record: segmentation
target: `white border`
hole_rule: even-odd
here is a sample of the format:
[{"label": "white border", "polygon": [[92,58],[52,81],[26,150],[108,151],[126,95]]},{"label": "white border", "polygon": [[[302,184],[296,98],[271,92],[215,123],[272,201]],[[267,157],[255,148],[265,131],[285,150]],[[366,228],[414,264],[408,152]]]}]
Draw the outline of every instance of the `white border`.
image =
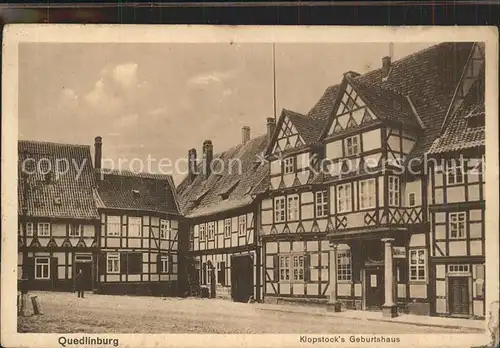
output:
[{"label": "white border", "polygon": [[[277,42],[281,43],[304,42],[317,43],[408,42],[482,41],[486,43],[486,130],[487,187],[486,194],[486,270],[487,274],[486,291],[487,311],[489,302],[499,301],[498,259],[499,233],[498,195],[499,167],[497,152],[498,137],[498,32],[496,27],[330,27],[325,26],[307,27],[289,26],[285,27],[247,26],[198,26],[104,25],[13,24],[5,26],[3,50],[3,97],[2,152],[1,156],[2,170],[2,224],[1,323],[1,342],[4,347],[27,347],[31,346],[46,347],[59,346],[57,342],[58,334],[17,334],[16,298],[17,270],[17,183],[18,83],[18,43],[26,42],[134,43],[138,42],[151,43],[211,43],[221,42],[252,43]],[[180,347],[216,346],[220,347],[249,346],[283,347],[303,345],[299,341],[299,335],[238,335],[116,334],[121,346],[139,347],[146,346]],[[396,335],[401,338],[401,344],[388,344],[392,346],[431,346],[468,347],[489,343],[489,337],[486,330],[485,334],[422,335],[410,334]],[[317,344],[313,346],[356,346],[356,344]],[[364,346],[376,347],[389,345],[368,343]],[[71,335],[65,334],[66,337],[81,337],[81,334]],[[84,334],[91,337],[98,335]]]}]

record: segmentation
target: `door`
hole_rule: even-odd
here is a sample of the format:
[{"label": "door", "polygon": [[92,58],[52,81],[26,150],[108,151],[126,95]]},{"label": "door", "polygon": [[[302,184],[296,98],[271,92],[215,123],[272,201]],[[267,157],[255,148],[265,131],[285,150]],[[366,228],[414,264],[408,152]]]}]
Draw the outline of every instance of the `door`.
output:
[{"label": "door", "polygon": [[253,258],[249,255],[239,255],[237,256],[232,256],[231,261],[231,295],[233,300],[237,302],[248,302],[249,298],[253,295],[254,290],[253,277]]},{"label": "door", "polygon": [[75,262],[75,275],[74,279],[76,278],[76,274],[78,274],[79,270],[82,270],[82,279],[83,289],[87,291],[92,291],[93,289],[92,272],[92,262]]},{"label": "door", "polygon": [[366,309],[379,310],[384,303],[384,270],[380,269],[368,269],[365,271],[366,297]]},{"label": "door", "polygon": [[468,316],[469,314],[469,282],[468,277],[449,277],[449,306],[451,315]]}]

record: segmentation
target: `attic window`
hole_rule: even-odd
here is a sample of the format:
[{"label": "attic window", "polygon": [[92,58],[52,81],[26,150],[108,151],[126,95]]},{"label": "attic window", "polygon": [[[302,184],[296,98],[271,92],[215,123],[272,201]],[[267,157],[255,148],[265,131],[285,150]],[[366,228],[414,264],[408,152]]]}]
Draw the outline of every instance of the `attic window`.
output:
[{"label": "attic window", "polygon": [[194,203],[198,204],[209,191],[210,190],[208,187],[207,189],[203,191],[194,198],[193,201]]},{"label": "attic window", "polygon": [[54,200],[54,204],[56,205],[60,205],[62,204],[61,199],[60,197],[55,197]]},{"label": "attic window", "polygon": [[237,186],[239,183],[239,179],[228,186],[220,192],[221,198],[224,200],[229,198],[229,196]]},{"label": "attic window", "polygon": [[139,190],[132,190],[133,195],[136,197],[140,196],[140,194]]}]

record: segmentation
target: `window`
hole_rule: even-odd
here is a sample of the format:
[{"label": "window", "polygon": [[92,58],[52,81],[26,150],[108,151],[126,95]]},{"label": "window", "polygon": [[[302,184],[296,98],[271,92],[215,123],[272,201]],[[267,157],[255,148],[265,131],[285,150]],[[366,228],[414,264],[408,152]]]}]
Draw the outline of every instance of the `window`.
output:
[{"label": "window", "polygon": [[280,277],[280,281],[283,281],[290,280],[290,256],[280,256],[280,261],[279,265],[280,265],[279,271]]},{"label": "window", "polygon": [[449,213],[449,230],[450,236],[449,234],[450,239],[456,239],[465,238],[466,213],[464,212],[452,212],[454,213]]},{"label": "window", "polygon": [[463,171],[463,164],[461,160],[453,159],[452,159],[448,161],[447,166],[446,176],[447,178],[447,184],[451,185],[454,184],[459,184],[463,183],[464,178]]},{"label": "window", "polygon": [[360,181],[360,187],[359,185],[360,193],[359,192],[360,199],[360,209],[374,208],[375,206],[375,199],[376,201],[375,192],[375,178],[371,179]]},{"label": "window", "polygon": [[118,252],[110,252],[108,253],[107,254],[107,273],[119,273],[120,271],[120,253]]},{"label": "window", "polygon": [[305,261],[305,255],[280,255],[279,258],[279,273],[280,281],[304,281]]},{"label": "window", "polygon": [[166,255],[162,255],[160,256],[160,260],[159,269],[160,273],[168,273],[169,269],[169,257]]},{"label": "window", "polygon": [[50,279],[49,275],[50,273],[50,258],[46,257],[39,257],[35,258],[35,279]]},{"label": "window", "polygon": [[160,239],[162,239],[166,240],[170,238],[171,227],[170,220],[161,219],[160,222]]},{"label": "window", "polygon": [[315,193],[316,213],[316,217],[324,217],[328,215],[328,193],[327,189],[322,191],[318,191]]},{"label": "window", "polygon": [[389,185],[389,206],[399,206],[400,204],[400,192],[399,177],[394,176],[390,176],[388,177]]},{"label": "window", "polygon": [[209,222],[207,225],[207,236],[208,240],[214,240],[215,236],[215,222]]},{"label": "window", "polygon": [[228,238],[230,237],[232,232],[232,228],[231,219],[225,219],[224,222],[224,234],[226,238]]},{"label": "window", "polygon": [[416,198],[415,193],[409,193],[408,196],[408,207],[414,207],[416,204]]},{"label": "window", "polygon": [[340,281],[351,281],[352,279],[351,253],[350,251],[341,251],[337,252],[337,280]]},{"label": "window", "polygon": [[304,281],[304,256],[302,255],[294,255],[293,257],[292,255],[293,264],[292,262],[293,272],[293,280],[296,281]]},{"label": "window", "polygon": [[27,222],[26,225],[26,235],[29,236],[33,236],[34,232],[34,226],[33,222]]},{"label": "window", "polygon": [[107,236],[120,236],[121,232],[120,217],[118,216],[108,216],[107,219]]},{"label": "window", "polygon": [[275,198],[275,208],[274,206],[275,214],[275,222],[281,222],[285,221],[285,198],[283,197],[279,197]]},{"label": "window", "polygon": [[410,249],[410,261],[409,266],[410,276],[410,280],[421,281],[426,281],[426,254],[425,249]]},{"label": "window", "polygon": [[78,224],[71,224],[69,234],[70,237],[80,237],[82,234],[82,225]]},{"label": "window", "polygon": [[294,157],[287,157],[286,159],[285,157],[283,164],[283,168],[284,174],[294,173]]},{"label": "window", "polygon": [[293,221],[298,219],[299,218],[298,209],[298,205],[299,199],[298,195],[287,196],[288,221]]},{"label": "window", "polygon": [[142,219],[139,217],[129,217],[128,236],[131,237],[141,237],[142,233]]},{"label": "window", "polygon": [[200,241],[205,241],[206,239],[206,225],[204,224],[200,224],[199,227],[199,235]]},{"label": "window", "polygon": [[38,223],[38,235],[39,237],[50,236],[50,223],[46,223],[44,222],[42,223]]},{"label": "window", "polygon": [[219,262],[217,262],[217,280],[218,284],[225,285],[226,285],[225,280],[225,262],[223,261]]},{"label": "window", "polygon": [[469,265],[467,264],[452,264],[448,265],[448,272],[451,273],[468,273],[470,272]]},{"label": "window", "polygon": [[345,212],[348,212],[352,210],[352,205],[351,184],[349,183],[341,185],[337,185],[337,212],[341,213]]},{"label": "window", "polygon": [[246,215],[241,215],[243,216],[239,216],[238,221],[238,232],[240,236],[245,236],[246,234],[246,230],[247,226],[246,221]]},{"label": "window", "polygon": [[345,150],[346,156],[349,156],[354,155],[359,153],[359,145],[358,136],[354,136],[346,138],[346,144],[345,142],[346,147]]}]

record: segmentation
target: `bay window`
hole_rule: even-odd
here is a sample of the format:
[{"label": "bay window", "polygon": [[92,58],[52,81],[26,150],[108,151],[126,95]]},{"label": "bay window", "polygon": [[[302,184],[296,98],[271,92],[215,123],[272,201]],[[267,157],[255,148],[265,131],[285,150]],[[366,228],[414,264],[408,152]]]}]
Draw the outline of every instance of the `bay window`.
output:
[{"label": "bay window", "polygon": [[338,185],[337,188],[337,211],[338,213],[349,212],[352,210],[352,194],[351,183],[347,183],[347,184]]},{"label": "bay window", "polygon": [[360,209],[374,208],[376,204],[375,201],[376,199],[375,178],[360,181],[359,185],[360,193],[359,191],[360,205]]}]

